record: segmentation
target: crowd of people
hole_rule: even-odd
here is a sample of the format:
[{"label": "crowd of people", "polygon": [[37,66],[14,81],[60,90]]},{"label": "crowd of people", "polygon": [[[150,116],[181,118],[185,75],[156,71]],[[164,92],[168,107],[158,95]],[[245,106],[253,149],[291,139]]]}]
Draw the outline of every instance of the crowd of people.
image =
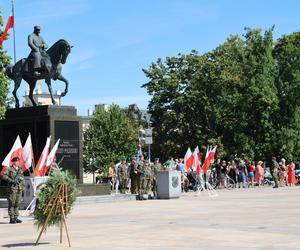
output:
[{"label": "crowd of people", "polygon": [[300,166],[299,161],[294,162],[288,162],[283,158],[278,162],[274,155],[270,164],[262,161],[255,162],[253,161],[245,161],[241,159],[228,162],[219,160],[212,166],[212,170],[216,172],[217,177],[219,181],[218,184],[219,187],[224,187],[226,177],[228,177],[239,187],[249,187],[260,186],[266,184],[273,184],[273,188],[277,188],[281,186],[294,186],[297,182],[296,176],[298,176],[300,172]]},{"label": "crowd of people", "polygon": [[110,165],[108,171],[108,178],[112,188],[115,192],[136,194],[139,199],[144,199],[145,195],[153,198],[157,198],[157,171],[162,170],[176,170],[181,172],[182,191],[187,191],[194,190],[198,179],[203,182],[212,184],[213,188],[224,188],[228,185],[228,181],[234,184],[234,187],[244,188],[265,185],[271,185],[275,188],[282,186],[296,186],[298,174],[300,179],[300,165],[299,161],[294,162],[288,162],[283,158],[278,162],[276,157],[272,157],[272,162],[268,163],[261,161],[256,162],[252,161],[245,161],[241,159],[232,160],[228,162],[224,160],[218,159],[212,164],[205,174],[201,168],[199,173],[193,167],[186,169],[183,159],[173,159],[171,156],[167,161],[162,164],[159,162],[159,158],[155,158],[153,163],[149,163],[149,161],[144,159],[143,155],[138,159],[134,156],[128,164],[126,157],[122,157],[118,163]]}]

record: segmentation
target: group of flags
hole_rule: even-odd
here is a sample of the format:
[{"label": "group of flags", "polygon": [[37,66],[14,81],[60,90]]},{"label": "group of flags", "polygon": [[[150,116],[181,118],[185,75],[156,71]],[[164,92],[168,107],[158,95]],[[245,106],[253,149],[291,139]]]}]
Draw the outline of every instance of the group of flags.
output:
[{"label": "group of flags", "polygon": [[11,166],[12,164],[11,160],[15,157],[19,157],[19,165],[22,169],[23,172],[32,168],[34,176],[44,176],[50,170],[51,166],[55,160],[55,156],[59,145],[60,139],[58,139],[50,152],[50,146],[51,136],[47,138],[46,144],[40,156],[36,166],[34,166],[35,160],[34,162],[34,157],[32,144],[31,137],[30,132],[25,143],[23,147],[19,136],[18,135],[11,149],[5,158],[2,163],[2,170],[0,176],[5,172],[7,168]]},{"label": "group of flags", "polygon": [[215,155],[217,147],[218,146],[212,147],[214,146],[209,146],[207,149],[203,165],[201,167],[201,158],[198,146],[194,149],[194,152],[191,151],[190,147],[188,148],[186,153],[184,157],[184,164],[186,172],[187,172],[192,168],[198,174],[200,174],[202,168],[203,173],[206,173],[209,168],[210,164],[213,162]]},{"label": "group of flags", "polygon": [[12,13],[11,13],[8,19],[7,23],[3,32],[1,36],[0,37],[0,44],[1,46],[3,42],[7,36],[8,35],[8,31],[9,29],[14,27],[14,17]]}]

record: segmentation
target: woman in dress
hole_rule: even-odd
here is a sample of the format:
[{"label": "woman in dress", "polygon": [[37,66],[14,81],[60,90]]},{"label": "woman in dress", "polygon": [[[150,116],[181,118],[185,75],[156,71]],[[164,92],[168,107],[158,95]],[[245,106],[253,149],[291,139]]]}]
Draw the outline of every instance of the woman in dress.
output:
[{"label": "woman in dress", "polygon": [[235,161],[231,161],[233,162],[228,162],[228,176],[234,181],[235,185],[235,187],[238,182],[238,173]]},{"label": "woman in dress", "polygon": [[255,173],[255,179],[258,186],[260,186],[261,185],[264,178],[264,171],[263,166],[262,168],[263,162],[261,161],[259,161],[256,166]]},{"label": "woman in dress", "polygon": [[294,171],[295,164],[291,162],[288,166],[288,185],[291,186],[295,186],[296,180],[295,174]]}]

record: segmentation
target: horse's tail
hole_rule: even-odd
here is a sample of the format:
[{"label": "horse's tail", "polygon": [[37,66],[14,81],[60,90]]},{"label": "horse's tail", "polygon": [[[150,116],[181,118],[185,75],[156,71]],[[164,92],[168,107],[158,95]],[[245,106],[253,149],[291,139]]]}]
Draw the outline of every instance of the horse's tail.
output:
[{"label": "horse's tail", "polygon": [[10,66],[12,65],[8,66],[5,70],[5,74],[11,79],[13,79],[13,67],[15,66]]}]

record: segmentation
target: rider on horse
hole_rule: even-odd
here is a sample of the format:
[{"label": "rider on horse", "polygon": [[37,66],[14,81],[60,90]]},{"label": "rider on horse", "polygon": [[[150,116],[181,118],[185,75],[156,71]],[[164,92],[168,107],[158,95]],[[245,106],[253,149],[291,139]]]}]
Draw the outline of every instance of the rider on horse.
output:
[{"label": "rider on horse", "polygon": [[41,74],[41,60],[46,56],[47,56],[45,51],[48,47],[43,38],[39,35],[40,33],[40,26],[34,26],[34,32],[28,36],[28,44],[32,51],[31,52],[28,57],[29,60],[31,65],[30,65],[29,69],[33,69],[33,73],[35,77],[39,77]]},{"label": "rider on horse", "polygon": [[56,104],[52,94],[51,79],[55,80],[59,80],[65,82],[65,89],[60,96],[65,96],[68,91],[68,82],[62,74],[62,64],[65,64],[72,47],[66,40],[62,39],[59,40],[55,43],[46,51],[47,46],[42,37],[39,36],[40,30],[40,26],[35,26],[32,34],[28,36],[28,44],[32,50],[29,55],[28,59],[22,59],[18,61],[15,65],[9,66],[5,69],[5,72],[8,77],[14,81],[14,88],[12,92],[15,99],[17,109],[20,106],[19,101],[17,94],[17,91],[20,85],[23,78],[28,84],[30,88],[29,94],[29,98],[34,106],[38,106],[37,105],[33,97],[33,92],[35,87],[38,80],[45,79],[46,84],[47,84],[52,101],[53,104]]}]

